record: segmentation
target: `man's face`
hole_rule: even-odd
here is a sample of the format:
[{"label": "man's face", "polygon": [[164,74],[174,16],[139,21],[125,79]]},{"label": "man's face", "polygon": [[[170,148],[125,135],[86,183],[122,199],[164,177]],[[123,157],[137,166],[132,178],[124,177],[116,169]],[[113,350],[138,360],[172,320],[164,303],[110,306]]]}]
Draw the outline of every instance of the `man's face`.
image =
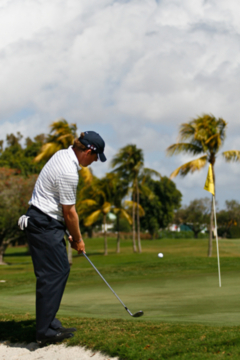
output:
[{"label": "man's face", "polygon": [[93,154],[91,150],[87,150],[83,152],[84,156],[82,157],[80,165],[84,166],[85,167],[91,165],[93,162],[98,160],[98,154],[94,153]]}]

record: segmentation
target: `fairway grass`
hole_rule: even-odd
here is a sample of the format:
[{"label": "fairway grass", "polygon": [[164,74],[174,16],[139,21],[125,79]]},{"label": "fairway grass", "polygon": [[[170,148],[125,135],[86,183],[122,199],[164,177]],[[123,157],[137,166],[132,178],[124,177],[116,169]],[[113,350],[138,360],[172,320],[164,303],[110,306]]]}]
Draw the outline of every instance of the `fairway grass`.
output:
[{"label": "fairway grass", "polygon": [[[230,357],[240,359],[240,240],[219,240],[222,285],[219,289],[216,253],[215,248],[212,259],[207,257],[207,240],[158,240],[142,242],[143,254],[133,254],[131,241],[125,240],[121,242],[121,254],[115,254],[116,239],[108,239],[109,255],[103,257],[103,239],[86,239],[87,253],[92,261],[132,313],[143,310],[145,315],[138,319],[131,318],[123,307],[83,256],[74,256],[72,268],[58,315],[67,324],[77,326],[79,331],[69,344],[79,344],[104,351],[112,356],[119,356],[123,359],[140,359],[144,360],[167,359],[206,359]],[[34,336],[35,290],[35,281],[31,260],[24,248],[9,248],[5,260],[12,265],[0,266],[0,280],[7,280],[0,284],[0,305],[1,309],[0,328],[0,340],[20,341],[22,325],[29,340]],[[7,332],[7,327],[15,327],[14,336]],[[156,257],[159,252],[164,254],[163,258]]]}]

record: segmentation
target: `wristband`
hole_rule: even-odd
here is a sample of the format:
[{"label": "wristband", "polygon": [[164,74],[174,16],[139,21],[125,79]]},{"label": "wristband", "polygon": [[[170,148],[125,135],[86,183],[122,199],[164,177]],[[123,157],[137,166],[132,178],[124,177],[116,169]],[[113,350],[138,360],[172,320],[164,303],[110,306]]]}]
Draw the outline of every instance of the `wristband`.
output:
[{"label": "wristband", "polygon": [[80,241],[75,241],[75,240],[72,242],[76,243],[80,243],[82,241],[82,237],[81,239],[78,240]]}]

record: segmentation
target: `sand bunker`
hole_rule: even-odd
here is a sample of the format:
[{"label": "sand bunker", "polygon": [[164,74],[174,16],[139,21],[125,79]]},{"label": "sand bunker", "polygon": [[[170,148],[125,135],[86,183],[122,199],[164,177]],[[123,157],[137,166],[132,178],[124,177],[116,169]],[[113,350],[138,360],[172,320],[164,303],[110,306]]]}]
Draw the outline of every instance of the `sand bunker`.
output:
[{"label": "sand bunker", "polygon": [[48,360],[118,360],[117,357],[112,358],[104,355],[99,352],[95,352],[84,348],[79,346],[69,347],[63,344],[59,345],[51,345],[41,348],[39,347],[37,343],[23,344],[21,343],[11,344],[8,342],[0,342],[0,360],[35,360],[39,359]]}]

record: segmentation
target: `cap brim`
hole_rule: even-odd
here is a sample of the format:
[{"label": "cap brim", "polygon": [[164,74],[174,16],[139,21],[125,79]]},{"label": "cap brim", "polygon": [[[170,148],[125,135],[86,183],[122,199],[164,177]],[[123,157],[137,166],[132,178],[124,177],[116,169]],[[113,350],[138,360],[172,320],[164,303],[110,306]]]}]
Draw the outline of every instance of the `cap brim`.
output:
[{"label": "cap brim", "polygon": [[105,162],[107,159],[105,155],[103,154],[105,153],[99,153],[98,155],[101,162]]}]

